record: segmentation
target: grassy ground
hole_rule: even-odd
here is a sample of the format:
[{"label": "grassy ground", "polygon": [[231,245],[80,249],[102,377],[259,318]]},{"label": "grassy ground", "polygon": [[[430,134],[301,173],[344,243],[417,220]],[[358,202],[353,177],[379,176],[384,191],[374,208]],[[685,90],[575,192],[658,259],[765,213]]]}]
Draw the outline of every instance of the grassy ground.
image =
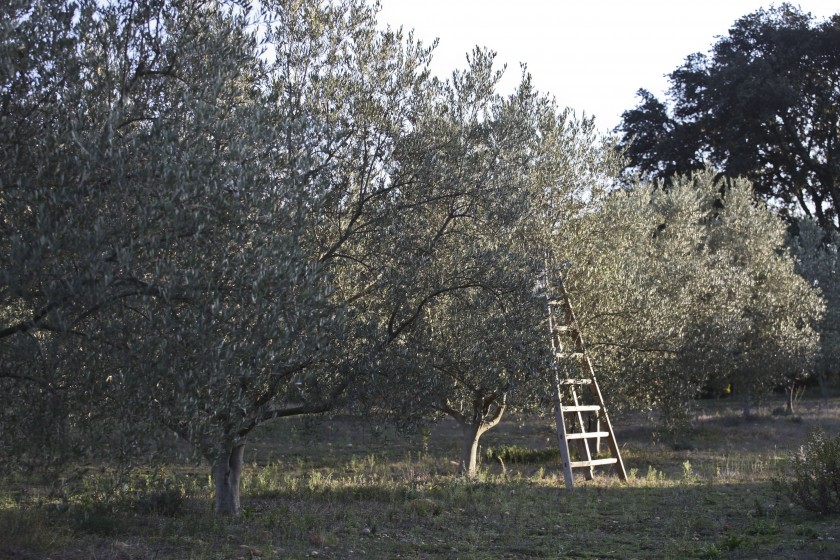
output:
[{"label": "grassy ground", "polygon": [[[207,467],[172,466],[136,474],[130,482],[94,468],[63,484],[38,484],[29,479],[0,481],[0,559],[139,559],[402,558],[406,559],[553,558],[840,558],[840,518],[815,516],[797,508],[774,486],[789,452],[802,444],[808,431],[819,425],[832,435],[840,432],[840,398],[825,405],[818,399],[805,399],[795,417],[770,414],[780,403],[768,402],[753,420],[740,419],[736,403],[721,401],[704,403],[694,431],[676,446],[655,442],[651,425],[642,418],[613,418],[631,480],[622,484],[606,470],[589,483],[578,478],[575,491],[565,491],[550,422],[545,419],[509,419],[483,437],[484,464],[477,480],[467,481],[454,476],[458,437],[454,425],[442,424],[425,433],[404,437],[376,426],[335,419],[324,422],[292,420],[265,427],[247,451],[249,464],[243,484],[243,517],[236,519],[217,518],[210,512],[211,491]],[[487,457],[502,455],[504,463]]]}]

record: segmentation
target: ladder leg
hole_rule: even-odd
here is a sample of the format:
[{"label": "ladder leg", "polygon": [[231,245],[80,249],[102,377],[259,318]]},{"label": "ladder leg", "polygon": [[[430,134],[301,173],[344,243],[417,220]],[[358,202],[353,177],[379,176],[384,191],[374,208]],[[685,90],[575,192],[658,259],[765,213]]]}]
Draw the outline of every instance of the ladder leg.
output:
[{"label": "ladder leg", "polygon": [[[589,422],[589,427],[590,431],[599,432],[601,431],[601,424],[600,415],[590,413],[588,418]],[[595,455],[601,455],[601,442],[602,438],[600,436],[595,439]]]},{"label": "ladder leg", "polygon": [[[588,438],[584,438],[577,441],[581,460],[591,463],[592,457],[590,450]],[[579,411],[575,413],[580,432],[585,432],[587,429],[582,413]],[[594,476],[594,469],[592,466],[584,467],[584,476],[587,481],[593,480]],[[577,393],[573,385],[571,388],[572,400],[575,406],[579,406],[580,404]]]},{"label": "ladder leg", "polygon": [[566,427],[562,403],[561,387],[558,380],[556,385],[555,406],[557,432],[562,462],[565,485],[568,490],[572,490],[574,485],[569,448],[568,444]]},{"label": "ladder leg", "polygon": [[[627,481],[627,475],[612,425],[612,424],[603,405],[604,400],[596,381],[590,387],[593,397],[597,399],[602,404],[602,408],[598,415],[598,420],[605,426],[605,430],[608,434],[607,439],[607,443],[612,456],[616,458],[615,471],[618,477],[622,481]],[[591,367],[591,362],[589,365],[593,380],[595,379],[594,372]]]},{"label": "ladder leg", "polygon": [[[582,453],[584,460],[588,461],[592,461],[592,455],[589,446],[589,442],[585,439],[580,439],[579,442]],[[585,480],[590,481],[594,479],[594,467],[590,466],[584,468],[584,474]]]}]

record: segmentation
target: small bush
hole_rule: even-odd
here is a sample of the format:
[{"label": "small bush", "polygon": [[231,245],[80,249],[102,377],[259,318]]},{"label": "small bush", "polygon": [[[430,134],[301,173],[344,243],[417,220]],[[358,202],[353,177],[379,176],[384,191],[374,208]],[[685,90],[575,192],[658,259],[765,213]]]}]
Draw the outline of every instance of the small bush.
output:
[{"label": "small bush", "polygon": [[184,486],[184,482],[162,468],[158,468],[155,472],[141,476],[132,483],[125,486],[134,496],[134,508],[144,514],[153,514],[174,517],[182,513],[187,497],[187,493]]},{"label": "small bush", "polygon": [[71,521],[73,529],[77,533],[84,533],[101,536],[112,536],[118,533],[121,528],[119,521],[112,511],[108,511],[104,506],[82,506],[71,510]]},{"label": "small bush", "polygon": [[488,448],[485,453],[485,458],[488,463],[494,460],[500,460],[505,463],[526,464],[542,463],[554,460],[559,460],[560,454],[558,448],[548,448],[540,450],[529,449],[516,445],[507,445],[496,449]]},{"label": "small bush", "polygon": [[442,511],[441,506],[436,502],[427,498],[416,498],[406,503],[406,510],[420,517],[438,516]]},{"label": "small bush", "polygon": [[169,487],[156,491],[152,491],[139,496],[136,503],[137,509],[143,513],[148,513],[174,517],[182,513],[185,497],[183,490],[177,487]]},{"label": "small bush", "polygon": [[793,502],[808,510],[822,514],[831,513],[840,513],[840,434],[832,439],[819,429],[811,433],[802,447],[790,457],[790,466],[781,483],[786,493]]}]

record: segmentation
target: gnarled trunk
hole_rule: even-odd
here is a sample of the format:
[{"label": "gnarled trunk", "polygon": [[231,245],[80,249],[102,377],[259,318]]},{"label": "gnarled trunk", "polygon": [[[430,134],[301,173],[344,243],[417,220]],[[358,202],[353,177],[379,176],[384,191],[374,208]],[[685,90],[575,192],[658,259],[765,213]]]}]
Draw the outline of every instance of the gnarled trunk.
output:
[{"label": "gnarled trunk", "polygon": [[505,411],[507,399],[506,393],[499,394],[494,393],[487,396],[476,396],[473,402],[472,414],[468,416],[460,413],[450,407],[446,407],[448,413],[456,419],[461,426],[462,436],[461,457],[459,463],[459,475],[473,477],[477,474],[478,445],[481,436],[499,423]]},{"label": "gnarled trunk", "polygon": [[477,472],[477,463],[478,445],[481,435],[499,423],[506,408],[507,398],[506,392],[496,392],[488,395],[476,394],[473,399],[470,414],[466,414],[461,410],[454,408],[448,401],[444,401],[439,409],[456,420],[461,427],[462,433],[462,443],[458,474],[474,478]]},{"label": "gnarled trunk", "polygon": [[240,500],[240,483],[243,466],[244,444],[229,446],[222,446],[213,469],[215,489],[215,504],[214,509],[217,514],[226,515],[239,515],[241,511]]},{"label": "gnarled trunk", "polygon": [[794,410],[796,391],[796,382],[792,380],[786,387],[786,413],[792,416],[795,412]]},{"label": "gnarled trunk", "polygon": [[461,423],[462,434],[461,455],[459,465],[459,474],[470,477],[474,477],[477,472],[477,458],[479,439],[486,429],[483,430],[481,424],[469,423]]}]

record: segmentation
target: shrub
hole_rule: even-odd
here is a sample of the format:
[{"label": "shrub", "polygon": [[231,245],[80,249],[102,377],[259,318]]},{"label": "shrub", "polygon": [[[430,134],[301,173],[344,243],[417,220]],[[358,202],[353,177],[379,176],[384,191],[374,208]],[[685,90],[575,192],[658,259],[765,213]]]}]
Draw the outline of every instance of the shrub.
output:
[{"label": "shrub", "polygon": [[100,505],[94,506],[81,506],[70,510],[72,527],[76,533],[84,533],[102,536],[112,536],[118,533],[122,528],[118,519],[114,514],[115,512],[109,511],[107,507]]},{"label": "shrub", "polygon": [[183,482],[161,467],[154,472],[143,476],[132,485],[135,489],[135,508],[145,514],[154,514],[172,517],[181,514],[187,497]]},{"label": "shrub", "polygon": [[505,463],[526,464],[541,463],[554,460],[558,460],[560,456],[559,448],[549,448],[538,450],[530,449],[516,445],[506,445],[496,449],[488,448],[485,453],[485,458],[488,463],[494,460],[500,460]]},{"label": "shrub", "polygon": [[144,513],[150,513],[173,517],[179,515],[182,511],[185,499],[184,493],[182,489],[177,487],[168,487],[157,491],[153,491],[140,495],[137,500],[137,508]]},{"label": "shrub", "polygon": [[840,513],[840,434],[833,438],[828,436],[820,429],[809,434],[805,444],[790,457],[790,465],[782,481],[782,486],[791,500],[806,509],[819,513]]}]

